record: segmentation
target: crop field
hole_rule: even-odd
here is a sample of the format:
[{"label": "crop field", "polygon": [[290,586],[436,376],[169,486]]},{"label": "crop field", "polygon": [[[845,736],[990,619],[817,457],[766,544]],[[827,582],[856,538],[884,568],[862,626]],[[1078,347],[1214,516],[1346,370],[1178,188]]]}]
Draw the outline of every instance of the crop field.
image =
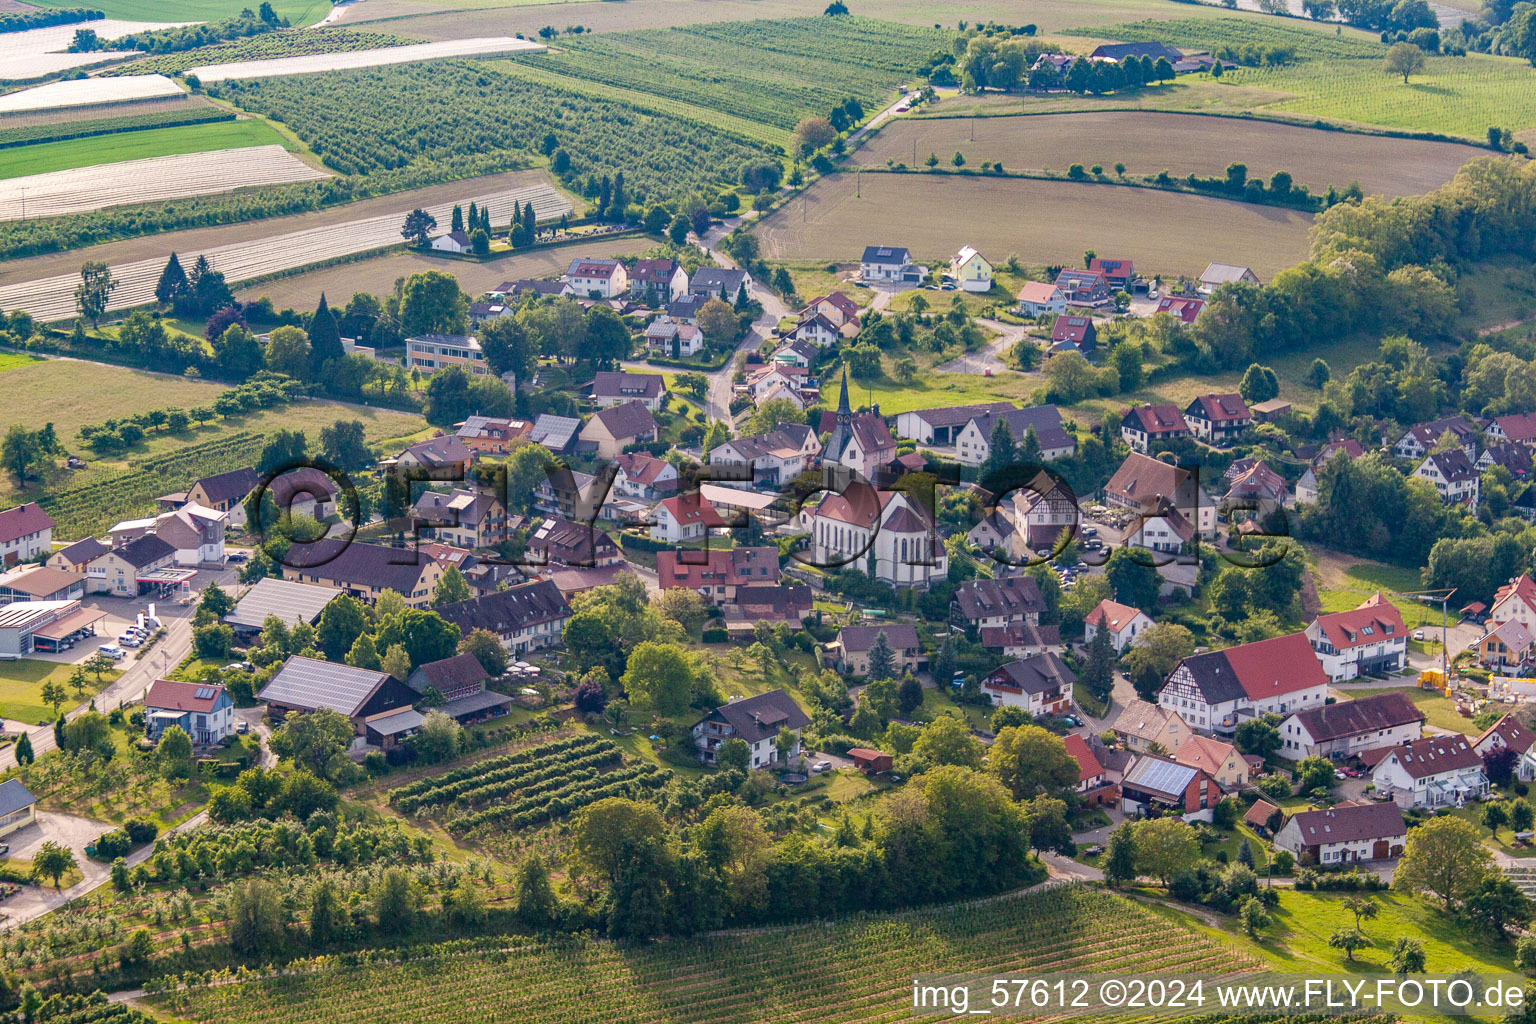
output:
[{"label": "crop field", "polygon": [[971,244],[997,261],[1014,252],[1026,263],[1077,265],[1088,248],[1106,256],[1133,259],[1144,273],[1197,274],[1212,260],[1247,265],[1266,278],[1306,257],[1311,216],[1297,211],[1192,195],[1116,186],[972,176],[935,176],[882,173],[834,174],[770,215],[756,231],[767,259],[848,261],[871,242],[907,246],[919,260],[946,260],[962,245]]},{"label": "crop field", "polygon": [[[284,138],[263,121],[248,119],[214,122],[197,125],[161,128],[123,134],[43,143],[25,147],[0,150],[0,179],[43,174],[112,163],[258,146],[283,146]],[[174,184],[147,182],[146,187]],[[44,215],[33,211],[32,216]]]},{"label": "crop field", "polygon": [[1283,169],[1316,193],[1357,180],[1367,192],[1394,195],[1421,194],[1448,181],[1462,164],[1489,151],[1469,146],[1313,129],[1258,120],[1168,113],[1106,112],[978,118],[898,119],[883,126],[854,156],[862,166],[880,166],[891,160],[920,165],[933,152],[945,166],[956,151],[963,153],[970,167],[990,159],[1013,171],[1050,169],[1059,173],[1073,163],[1104,166],[1106,175],[1115,176],[1114,164],[1124,162],[1128,176],[1154,175],[1165,169],[1180,177],[1190,173],[1220,177],[1230,161],[1246,163],[1250,177],[1265,177]]},{"label": "crop field", "polygon": [[120,78],[90,78],[50,83],[0,96],[0,113],[129,101],[176,95],[183,93],[178,84],[163,76],[146,75]]},{"label": "crop field", "polygon": [[411,40],[385,34],[334,28],[317,28],[312,30],[266,33],[176,52],[152,55],[107,71],[107,75],[178,74],[197,66],[366,50],[408,44]]},{"label": "crop field", "polygon": [[[82,489],[136,474],[151,474],[157,479],[143,487],[121,486],[95,495],[94,513],[113,517],[107,525],[129,515],[120,502],[149,500],[183,485],[165,486],[175,480],[186,481],[213,472],[220,446],[239,436],[254,438],[258,455],[264,436],[279,428],[305,430],[314,441],[320,428],[340,419],[361,420],[370,445],[410,435],[424,427],[422,418],[408,413],[321,401],[302,401],[283,408],[265,409],[195,427],[177,435],[154,430],[139,447],[121,455],[101,456],[79,451],[88,464],[81,470],[61,470],[47,490],[61,503]],[[191,408],[209,405],[228,388],[218,384],[162,375],[107,364],[49,358],[8,369],[3,373],[7,413],[14,421],[39,425],[51,421],[65,446],[74,452],[80,427],[141,412],[148,408]],[[12,502],[20,496],[13,476],[0,476],[0,497]]]},{"label": "crop field", "polygon": [[0,180],[0,220],[88,211],[118,205],[163,200],[294,181],[319,179],[329,176],[295,158],[278,144],[135,160]]},{"label": "crop field", "polygon": [[235,290],[241,301],[252,301],[264,295],[270,297],[277,308],[302,308],[314,302],[320,293],[349,296],[359,291],[381,296],[390,293],[397,278],[431,270],[453,273],[466,293],[477,296],[508,280],[537,279],[561,275],[574,258],[614,258],[639,254],[655,244],[642,236],[597,236],[592,240],[539,248],[482,261],[449,261],[413,250],[394,252],[353,262],[307,271]]},{"label": "crop field", "polygon": [[47,126],[64,132],[66,125],[83,121],[103,121],[163,115],[176,111],[182,112],[213,109],[204,97],[179,92],[173,96],[117,103],[88,104],[70,107],[0,113],[0,135],[18,128]]},{"label": "crop field", "polygon": [[912,1019],[912,976],[921,973],[1058,971],[1225,973],[1250,968],[1251,962],[1121,897],[1080,887],[1056,886],[982,902],[625,947],[590,939],[551,944],[528,940],[512,950],[482,950],[373,966],[299,965],[281,975],[156,997],[152,1003],[179,1019],[220,1024],[255,1024],[276,1020],[297,1024],[333,1024],[407,1018],[433,1024],[494,1020],[669,1024],[697,1022],[861,1022],[871,1024]]},{"label": "crop field", "polygon": [[168,108],[126,116],[65,120],[60,123],[39,123],[31,124],[13,123],[8,119],[0,119],[0,148],[5,148],[128,132],[232,120],[236,117],[234,113],[196,102],[178,106],[173,102]]},{"label": "crop field", "polygon": [[1488,126],[1497,125],[1518,133],[1536,128],[1536,73],[1526,61],[1471,53],[1463,57],[1429,57],[1426,72],[1413,76],[1408,84],[1386,72],[1379,60],[1302,63],[1281,68],[1245,69],[1222,78],[1223,83],[1275,90],[1292,96],[1269,105],[1268,109],[1395,129],[1436,132],[1475,140],[1485,139]]},{"label": "crop field", "polygon": [[95,31],[102,40],[110,40],[130,33],[172,27],[186,23],[157,20],[142,22],[108,19],[92,21],[88,25],[72,24],[51,26],[18,32],[0,34],[0,79],[28,80],[70,69],[125,57],[132,53],[109,51],[78,53],[65,52],[73,40],[77,28],[87,27]]},{"label": "crop field", "polygon": [[932,29],[921,29],[865,18],[817,18],[717,24],[665,30],[566,37],[557,51],[516,57],[515,61],[624,90],[666,97],[790,131],[805,116],[823,116],[852,95],[870,110],[915,72],[933,51],[947,46],[952,34]]},{"label": "crop field", "polygon": [[[322,261],[401,244],[400,227],[411,207],[402,201],[396,212],[349,222],[189,251],[179,250],[184,263],[202,255],[232,284]],[[74,315],[74,291],[79,275],[64,275],[0,287],[0,309],[25,308],[40,320],[57,321]],[[490,205],[493,218],[509,220],[511,203],[532,203],[539,219],[555,219],[572,211],[571,203],[548,184],[489,193],[465,193],[462,199],[426,207],[428,213],[445,226],[456,202]],[[164,255],[110,266],[117,285],[108,304],[114,311],[152,302],[155,285],[167,259]]]},{"label": "crop field", "polygon": [[503,36],[330,52],[196,67],[192,69],[202,82],[207,83],[238,79],[309,74],[472,55],[543,49],[542,45],[526,40]]},{"label": "crop field", "polygon": [[[83,0],[32,0],[40,7],[72,7],[84,5],[103,12],[110,18],[148,20],[171,18],[180,19],[183,23],[211,21],[235,16],[250,5],[244,0],[90,0],[90,4],[83,4]],[[330,0],[270,0],[277,15],[287,19],[296,27],[313,23],[330,11]]]},{"label": "crop field", "polygon": [[1287,47],[1293,50],[1297,60],[1374,58],[1381,61],[1387,49],[1375,36],[1353,28],[1305,22],[1284,22],[1274,18],[1241,18],[1224,11],[1221,16],[1205,17],[1182,16],[1167,20],[1145,20],[1133,23],[1103,26],[1086,26],[1065,30],[1066,35],[1127,42],[1159,41],[1186,50],[1211,50],[1225,46],[1242,47],[1246,45]]}]

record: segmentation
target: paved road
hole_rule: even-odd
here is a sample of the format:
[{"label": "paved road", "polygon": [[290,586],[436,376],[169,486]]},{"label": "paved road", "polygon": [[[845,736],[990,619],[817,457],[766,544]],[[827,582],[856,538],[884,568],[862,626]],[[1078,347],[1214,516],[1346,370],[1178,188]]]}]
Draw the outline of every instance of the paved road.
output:
[{"label": "paved road", "polygon": [[[737,357],[759,350],[767,338],[771,337],[779,321],[792,313],[779,297],[761,283],[755,281],[750,296],[762,306],[763,312],[722,368],[707,374],[710,386],[705,400],[705,412],[710,418],[719,420],[734,428],[733,418],[729,408],[733,394],[733,380]],[[719,225],[711,227],[698,242],[705,252],[726,268],[735,268],[736,264],[728,255],[716,247],[721,240],[741,223],[741,218],[729,218]]]},{"label": "paved road", "polygon": [[999,374],[1004,372],[1017,373],[1016,369],[1003,362],[1001,357],[1026,336],[1025,328],[995,320],[978,318],[976,322],[983,327],[999,333],[999,337],[982,348],[939,365],[935,369],[940,372],[951,373],[980,374],[988,373]]}]

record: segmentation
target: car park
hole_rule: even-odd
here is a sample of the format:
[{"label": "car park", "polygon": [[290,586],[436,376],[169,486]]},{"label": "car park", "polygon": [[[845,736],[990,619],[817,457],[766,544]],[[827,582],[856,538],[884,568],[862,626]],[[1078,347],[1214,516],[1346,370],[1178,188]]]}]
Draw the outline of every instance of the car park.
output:
[{"label": "car park", "polygon": [[136,648],[142,646],[142,642],[136,634],[130,633],[125,633],[118,636],[116,642],[120,647],[129,648]]},{"label": "car park", "polygon": [[104,643],[99,646],[98,652],[114,660],[120,660],[127,654],[121,647],[114,643]]}]

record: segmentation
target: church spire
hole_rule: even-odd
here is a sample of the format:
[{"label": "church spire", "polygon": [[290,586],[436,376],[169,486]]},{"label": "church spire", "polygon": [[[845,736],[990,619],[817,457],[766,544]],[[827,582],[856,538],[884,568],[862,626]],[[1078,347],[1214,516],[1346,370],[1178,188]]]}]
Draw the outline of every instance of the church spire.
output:
[{"label": "church spire", "polygon": [[848,381],[846,363],[843,368],[839,403],[837,414],[839,418],[846,417],[851,417],[851,409],[848,390]]}]

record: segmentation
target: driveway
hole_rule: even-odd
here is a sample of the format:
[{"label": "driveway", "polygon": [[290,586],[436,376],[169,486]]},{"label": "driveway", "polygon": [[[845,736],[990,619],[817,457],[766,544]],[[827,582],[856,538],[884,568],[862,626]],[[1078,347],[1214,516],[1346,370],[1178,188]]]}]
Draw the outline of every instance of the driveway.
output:
[{"label": "driveway", "polygon": [[1016,369],[1003,362],[1002,356],[1027,335],[1024,327],[990,319],[977,318],[976,322],[985,328],[998,333],[999,337],[980,349],[934,367],[938,372],[976,374],[1018,373]]},{"label": "driveway", "polygon": [[104,832],[114,828],[111,824],[57,812],[38,810],[36,822],[13,833],[7,839],[11,848],[9,857],[22,860],[33,860],[43,841],[52,841],[67,846],[73,853],[83,876],[82,882],[58,892],[50,886],[23,885],[20,892],[0,905],[0,913],[4,914],[4,927],[10,927],[39,917],[64,904],[75,896],[100,884],[111,873],[108,866],[87,858],[85,848]]}]

